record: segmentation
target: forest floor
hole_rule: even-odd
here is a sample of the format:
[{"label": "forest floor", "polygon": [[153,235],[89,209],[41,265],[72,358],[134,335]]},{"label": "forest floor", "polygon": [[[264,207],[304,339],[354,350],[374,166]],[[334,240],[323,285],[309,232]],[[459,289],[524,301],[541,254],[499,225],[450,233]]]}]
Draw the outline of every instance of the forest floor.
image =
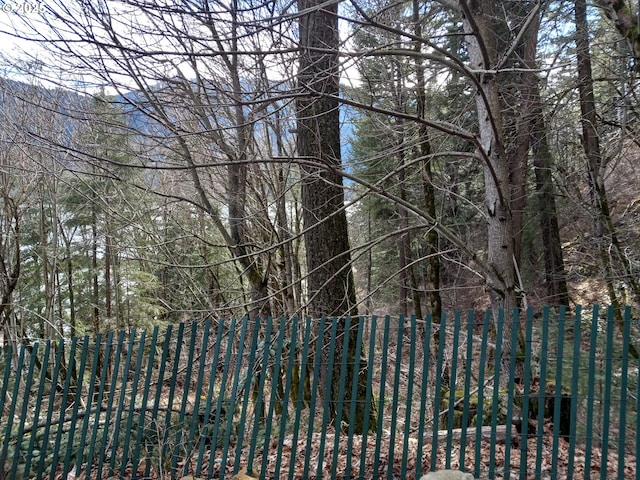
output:
[{"label": "forest floor", "polygon": [[[337,457],[334,461],[335,435],[328,433],[324,435],[314,434],[311,441],[312,449],[307,449],[307,435],[300,435],[297,448],[293,450],[292,437],[285,437],[281,450],[276,440],[270,443],[268,451],[254,457],[250,474],[247,474],[247,460],[248,448],[242,451],[240,463],[242,467],[240,473],[232,475],[236,457],[227,457],[225,477],[235,480],[248,480],[259,477],[260,470],[266,465],[264,478],[305,480],[318,478],[335,479],[353,478],[414,480],[432,467],[430,455],[426,452],[421,460],[420,472],[417,472],[417,439],[411,438],[406,443],[408,447],[406,453],[404,438],[396,437],[392,448],[389,435],[381,436],[377,446],[375,436],[367,437],[364,465],[361,465],[362,436],[354,436],[349,443],[346,436],[340,436]],[[538,438],[529,438],[527,445],[526,469],[522,476],[520,471],[523,446],[517,437],[508,450],[510,467],[507,477],[505,470],[506,446],[503,441],[492,446],[488,441],[480,444],[480,457],[483,461],[479,466],[480,478],[511,479],[527,480],[604,478],[608,480],[621,479],[636,479],[637,458],[629,454],[621,460],[615,452],[608,452],[606,461],[602,461],[602,449],[591,448],[590,459],[587,466],[587,452],[581,447],[576,447],[571,461],[569,443],[562,438],[557,440],[557,454],[554,456],[554,441],[552,435],[545,435],[538,453]],[[450,452],[446,452],[446,442],[437,449],[434,469],[450,468],[459,469],[460,444],[453,444]],[[474,459],[476,451],[475,441],[466,444],[464,470],[475,473]],[[220,478],[220,458],[216,458],[214,478]],[[317,471],[320,449],[324,450],[321,473]],[[280,466],[278,477],[273,476],[278,462]],[[196,476],[187,476],[182,480],[198,480]],[[406,475],[401,475],[403,463],[406,463]],[[423,451],[430,451],[430,445],[423,445]],[[451,465],[445,465],[446,458],[451,458]],[[394,462],[389,473],[390,456]],[[601,470],[603,466],[607,469],[603,477]],[[208,465],[204,465],[203,472],[208,472]],[[292,451],[295,455],[292,463],[291,457]],[[621,476],[617,473],[621,465]],[[493,462],[491,476],[491,458]],[[293,467],[293,476],[289,474]]]},{"label": "forest floor", "polygon": [[[366,478],[389,478],[407,480],[419,478],[417,471],[417,439],[409,439],[406,460],[406,476],[401,475],[403,458],[404,440],[398,438],[395,442],[392,476],[388,475],[390,446],[388,437],[384,437],[380,446],[380,454],[376,457],[376,438],[367,438],[366,465],[361,469],[360,465],[361,437],[353,438],[350,478],[358,478],[361,471],[365,473]],[[553,439],[545,436],[540,455],[540,466],[537,468],[537,439],[528,440],[526,479],[569,479],[569,443],[562,439],[558,441],[558,456],[553,456]],[[520,475],[521,448],[514,445],[510,450],[510,469],[509,476],[505,477],[506,444],[502,443],[493,446],[483,443],[480,448],[482,461],[479,478],[489,478],[491,458],[494,459],[494,473],[492,478],[511,478],[525,480]],[[332,464],[334,452],[333,438],[327,438],[324,455],[322,478],[347,478],[347,438],[341,438],[339,446],[339,453],[336,471],[332,473]],[[618,454],[609,453],[606,462],[602,462],[602,450],[593,448],[591,453],[590,474],[591,478],[601,478],[601,465],[606,464],[607,471],[605,479],[618,479]],[[447,458],[452,458],[449,468],[459,469],[460,445],[453,444],[451,452],[446,452],[446,445],[438,446],[435,468],[440,469],[447,467],[445,463]],[[296,455],[294,466],[294,479],[305,479],[304,472],[305,457],[310,456],[312,466],[317,465],[319,440],[312,442],[315,448],[311,451]],[[586,451],[577,447],[573,456],[573,478],[577,480],[585,478]],[[623,460],[624,479],[636,479],[637,458],[629,456]],[[474,473],[475,443],[470,443],[466,446],[464,470]],[[279,478],[289,478],[290,453],[292,449],[285,444]],[[277,458],[277,445],[272,443],[268,456],[266,478],[271,478],[268,473],[273,471]],[[431,457],[424,453],[420,467],[420,475],[431,469]],[[303,450],[306,444],[306,440],[299,445]],[[257,461],[253,464],[259,467],[261,463]]]}]

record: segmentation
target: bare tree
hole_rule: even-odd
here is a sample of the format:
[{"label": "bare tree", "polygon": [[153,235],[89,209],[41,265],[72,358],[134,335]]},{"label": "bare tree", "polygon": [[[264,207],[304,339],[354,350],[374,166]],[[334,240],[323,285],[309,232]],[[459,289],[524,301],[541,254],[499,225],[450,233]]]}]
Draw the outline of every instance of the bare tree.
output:
[{"label": "bare tree", "polygon": [[[69,71],[89,72],[98,84],[107,86],[115,92],[124,110],[135,116],[146,118],[144,126],[136,132],[155,152],[145,160],[148,168],[171,168],[187,172],[192,188],[183,199],[207,212],[224,240],[243,282],[248,282],[251,316],[270,316],[268,281],[272,273],[272,250],[267,246],[253,244],[251,236],[252,220],[260,217],[269,221],[269,212],[262,206],[250,203],[247,193],[250,174],[260,172],[249,165],[272,154],[259,150],[255,125],[269,114],[267,108],[285,95],[286,81],[272,81],[267,75],[267,69],[286,74],[277,52],[281,45],[286,45],[287,22],[283,21],[269,25],[263,22],[269,8],[260,5],[246,9],[231,4],[228,8],[205,1],[196,9],[187,1],[173,6],[133,1],[123,2],[124,8],[91,2],[53,3],[42,17],[47,37],[63,56]],[[266,62],[268,50],[261,53],[262,46],[274,49]],[[285,99],[277,108],[287,107]]]}]

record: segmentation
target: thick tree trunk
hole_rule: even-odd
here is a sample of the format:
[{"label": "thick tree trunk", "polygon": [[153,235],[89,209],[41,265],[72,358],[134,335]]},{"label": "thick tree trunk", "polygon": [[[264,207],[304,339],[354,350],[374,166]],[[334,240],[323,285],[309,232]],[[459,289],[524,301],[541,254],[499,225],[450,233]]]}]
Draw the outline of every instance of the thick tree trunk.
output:
[{"label": "thick tree trunk", "polygon": [[513,78],[512,87],[507,89],[511,94],[506,97],[505,107],[510,105],[517,115],[510,123],[509,144],[511,199],[511,208],[514,219],[514,256],[519,269],[522,264],[522,235],[526,221],[524,217],[527,197],[527,180],[529,149],[533,151],[542,239],[545,262],[545,281],[550,301],[555,304],[568,304],[568,296],[551,173],[552,160],[546,136],[546,128],[542,108],[538,79],[535,73],[538,30],[540,25],[540,13],[531,12],[536,5],[532,2],[517,4],[515,8],[509,9],[509,15],[513,23],[524,23],[528,17],[532,20],[515,48],[514,60],[526,68],[521,71],[506,74]]},{"label": "thick tree trunk", "polygon": [[338,75],[337,49],[339,41],[337,22],[337,4],[321,7],[321,2],[314,0],[299,0],[299,10],[306,13],[300,17],[300,46],[301,54],[298,81],[301,95],[297,102],[297,143],[298,155],[303,160],[302,201],[308,276],[309,311],[313,316],[330,315],[342,315],[355,313],[355,291],[350,262],[350,251],[342,178],[337,172],[341,167],[338,92]]},{"label": "thick tree trunk", "polygon": [[[411,280],[413,273],[411,250],[411,235],[408,229],[409,225],[409,214],[406,209],[400,205],[396,205],[396,210],[399,220],[399,228],[401,231],[399,245],[399,255],[398,259],[399,277],[399,313],[406,315],[410,313],[410,309],[412,288]],[[407,200],[406,178],[405,155],[406,155],[404,138],[405,134],[405,125],[403,119],[397,119],[397,130],[398,142],[397,146],[398,156],[398,195],[403,201]],[[403,91],[399,80],[397,85],[398,91]],[[401,104],[404,103],[399,101],[397,107],[402,108]]]},{"label": "thick tree trunk", "polygon": [[[497,18],[494,0],[480,0],[471,4],[463,0],[459,4],[463,13],[471,66],[478,74],[479,88],[476,95],[476,106],[478,121],[480,152],[484,159],[484,180],[487,229],[487,271],[485,279],[486,287],[495,317],[500,309],[504,309],[507,319],[511,319],[511,310],[517,306],[514,260],[514,225],[510,205],[509,162],[504,148],[502,119],[500,107],[500,85],[493,70],[497,65],[498,59]],[[503,374],[507,374],[511,351],[512,326],[510,321],[505,321],[502,336],[502,356]]]},{"label": "thick tree trunk", "polygon": [[[358,321],[355,316],[349,332],[345,332],[345,315],[357,316],[355,289],[352,270],[342,178],[337,172],[341,167],[339,111],[338,99],[339,81],[337,50],[339,45],[337,2],[329,5],[319,0],[298,0],[300,51],[298,86],[300,95],[297,101],[297,153],[302,160],[302,201],[307,270],[308,311],[313,317],[338,316],[338,326],[335,365],[339,365],[343,355],[347,355],[346,385],[358,382],[357,398],[363,399],[366,388],[366,361],[361,359],[359,372],[354,370],[356,337]],[[348,386],[343,399],[338,397],[339,374],[333,373],[331,385],[326,385],[327,372],[322,372],[324,395],[330,395],[335,401],[330,402],[332,415],[339,426],[341,420],[354,425],[356,432],[363,432],[365,421],[362,408],[358,408],[356,419],[349,418],[351,390]],[[328,334],[319,331],[320,344],[326,360]],[[343,419],[336,419],[338,400],[344,400]],[[342,339],[346,333],[349,337],[347,351],[341,352]],[[368,426],[375,429],[375,421],[370,417]]]},{"label": "thick tree trunk", "polygon": [[[509,164],[509,199],[513,222],[514,266],[519,269],[522,267],[522,244],[528,195],[527,188],[527,177],[529,169],[530,127],[531,120],[529,108],[531,73],[522,69],[523,63],[530,68],[529,59],[535,60],[538,24],[534,21],[513,40],[507,25],[525,25],[536,3],[532,1],[511,1],[504,4],[500,19],[499,37],[506,39],[501,41],[498,50],[502,52],[513,50],[512,54],[500,62],[507,69],[499,74],[501,108],[504,116],[503,121],[505,149]],[[523,290],[519,299],[519,304],[525,299]],[[506,41],[516,42],[510,46]]]}]

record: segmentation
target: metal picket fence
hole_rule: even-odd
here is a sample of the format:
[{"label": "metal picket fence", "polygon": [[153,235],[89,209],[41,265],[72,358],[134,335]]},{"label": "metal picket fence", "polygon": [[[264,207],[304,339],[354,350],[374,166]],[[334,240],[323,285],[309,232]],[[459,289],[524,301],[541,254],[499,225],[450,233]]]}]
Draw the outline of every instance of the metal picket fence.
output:
[{"label": "metal picket fence", "polygon": [[[490,316],[458,313],[438,319],[373,317],[331,319],[219,320],[171,326],[145,331],[126,331],[4,348],[0,365],[0,479],[108,479],[231,478],[309,479],[314,478],[413,479],[434,468],[462,468],[481,478],[560,479],[640,479],[638,467],[640,419],[640,370],[635,348],[638,325],[627,307],[622,321],[616,320],[613,310],[594,307],[587,313],[550,308]],[[366,392],[354,401],[342,400],[358,389],[346,381],[348,366],[366,377]],[[351,345],[354,355],[328,356],[316,345],[321,331],[329,332],[330,352]],[[333,419],[331,406],[340,419],[364,412],[365,432],[359,434],[352,422]],[[320,371],[325,367],[325,382],[338,382],[338,396],[321,395]],[[506,326],[512,326],[511,351],[506,372],[502,340]],[[340,336],[339,332],[357,330],[355,346]]]}]

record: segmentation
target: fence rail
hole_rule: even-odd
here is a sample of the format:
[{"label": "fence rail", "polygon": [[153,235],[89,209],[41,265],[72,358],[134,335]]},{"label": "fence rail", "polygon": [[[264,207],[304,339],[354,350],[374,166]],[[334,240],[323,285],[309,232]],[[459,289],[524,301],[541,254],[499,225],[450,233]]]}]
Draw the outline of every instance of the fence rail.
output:
[{"label": "fence rail", "polygon": [[[620,322],[611,310],[595,306],[588,312],[547,309],[496,315],[456,314],[437,319],[377,317],[349,319],[220,320],[178,325],[146,331],[123,331],[3,349],[0,367],[0,479],[27,479],[180,478],[187,475],[203,478],[230,478],[239,471],[265,479],[356,478],[413,479],[435,468],[462,468],[481,478],[560,479],[640,479],[637,460],[640,455],[640,400],[639,361],[633,354],[639,326],[627,307]],[[329,337],[329,351],[353,348],[353,355],[326,356],[316,339]],[[337,395],[321,395],[321,380],[338,384]],[[351,418],[365,418],[365,432],[359,435]],[[357,332],[355,345],[339,334],[342,330]],[[366,378],[366,391],[358,395],[357,378]],[[514,333],[503,346],[502,337],[506,330]],[[362,375],[347,376],[350,367]]]}]

